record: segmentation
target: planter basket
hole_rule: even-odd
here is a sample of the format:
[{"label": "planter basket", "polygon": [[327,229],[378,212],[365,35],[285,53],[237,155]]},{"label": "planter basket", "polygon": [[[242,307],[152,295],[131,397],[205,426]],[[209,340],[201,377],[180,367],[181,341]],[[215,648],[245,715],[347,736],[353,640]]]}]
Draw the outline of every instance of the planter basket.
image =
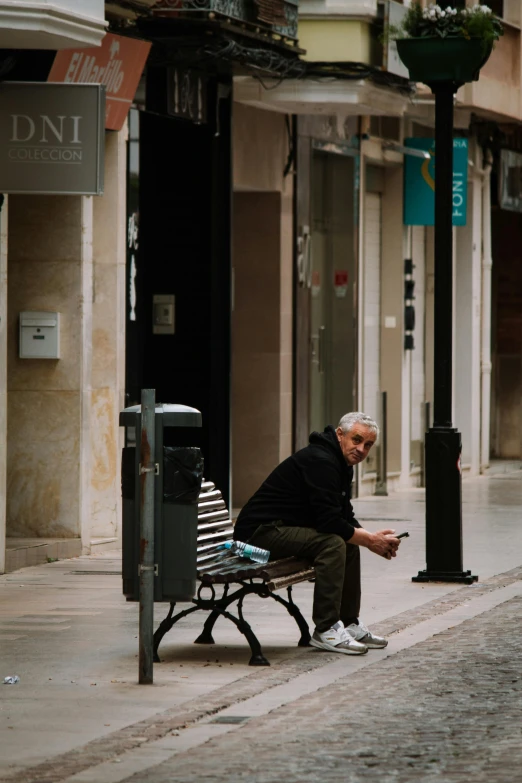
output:
[{"label": "planter basket", "polygon": [[478,80],[481,67],[487,62],[492,50],[492,43],[478,38],[465,39],[461,37],[434,38],[409,38],[397,40],[397,47],[400,58],[409,71],[410,80],[416,82],[422,82],[429,85],[434,85],[444,82],[451,82],[459,84]]}]

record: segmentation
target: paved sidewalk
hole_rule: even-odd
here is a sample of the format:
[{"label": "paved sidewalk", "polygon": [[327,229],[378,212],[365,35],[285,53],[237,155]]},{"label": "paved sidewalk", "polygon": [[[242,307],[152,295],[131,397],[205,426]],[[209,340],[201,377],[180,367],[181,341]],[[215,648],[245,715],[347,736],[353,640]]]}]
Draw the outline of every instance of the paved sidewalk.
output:
[{"label": "paved sidewalk", "polygon": [[[164,639],[162,664],[155,667],[155,686],[137,686],[137,606],[126,603],[121,594],[120,563],[112,554],[55,563],[0,577],[0,608],[1,680],[8,674],[20,674],[20,685],[0,687],[0,775],[18,781],[90,780],[102,783],[126,778],[136,769],[156,765],[173,752],[152,744],[225,708],[235,709],[258,693],[275,694],[286,687],[285,705],[302,698],[301,678],[322,687],[343,677],[344,665],[354,666],[353,660],[330,655],[295,647],[298,636],[294,621],[272,602],[249,599],[245,614],[255,627],[273,667],[261,670],[248,668],[249,650],[230,623],[219,622],[215,637],[218,644],[210,648],[193,645],[202,621],[194,614]],[[464,482],[464,566],[479,574],[481,582],[471,588],[437,584],[413,585],[410,577],[424,567],[424,508],[422,491],[402,492],[388,498],[368,498],[355,501],[358,516],[369,530],[387,526],[409,531],[411,536],[401,546],[400,556],[389,563],[364,551],[364,588],[363,619],[387,633],[398,632],[398,639],[412,628],[427,627],[428,640],[440,617],[451,619],[451,611],[472,612],[471,605],[511,589],[516,595],[522,570],[522,471],[514,471]],[[296,600],[310,618],[312,585],[306,584],[295,588]],[[100,774],[98,764],[112,764],[118,775]],[[131,752],[126,769],[120,754]],[[167,607],[156,605],[157,621]],[[195,769],[187,780],[199,779]],[[142,779],[152,780],[149,770]],[[329,675],[328,666],[338,667]]]}]

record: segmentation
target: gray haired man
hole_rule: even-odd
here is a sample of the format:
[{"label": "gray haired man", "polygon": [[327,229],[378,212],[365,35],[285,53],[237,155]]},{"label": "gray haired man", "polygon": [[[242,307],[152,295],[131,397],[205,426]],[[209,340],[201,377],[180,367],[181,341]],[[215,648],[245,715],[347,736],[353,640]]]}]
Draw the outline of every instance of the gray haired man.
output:
[{"label": "gray haired man", "polygon": [[235,526],[234,538],[270,550],[272,560],[293,556],[310,560],[316,569],[313,608],[314,633],[310,644],[321,649],[347,654],[364,654],[371,648],[385,648],[387,640],[373,634],[359,618],[361,594],[360,567],[360,547],[364,546],[374,553],[389,560],[396,555],[400,540],[393,536],[394,530],[386,529],[372,533],[363,529],[355,517],[350,500],[354,466],[366,458],[378,436],[378,425],[365,413],[353,412],[342,417],[337,428],[329,426],[321,433],[310,434],[309,445],[285,460],[272,472],[242,510]]}]

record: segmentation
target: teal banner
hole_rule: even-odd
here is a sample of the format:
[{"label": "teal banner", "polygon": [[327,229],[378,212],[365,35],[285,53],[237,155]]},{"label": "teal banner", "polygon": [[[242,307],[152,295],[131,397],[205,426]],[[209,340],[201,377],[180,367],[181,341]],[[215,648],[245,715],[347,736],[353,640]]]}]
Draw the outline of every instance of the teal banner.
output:
[{"label": "teal banner", "polygon": [[[406,138],[405,146],[429,152],[431,157],[425,160],[409,155],[405,155],[404,172],[404,225],[416,225],[433,226],[435,215],[435,140],[430,138]],[[468,140],[463,138],[455,138],[453,144],[453,226],[466,226],[467,196]]]}]

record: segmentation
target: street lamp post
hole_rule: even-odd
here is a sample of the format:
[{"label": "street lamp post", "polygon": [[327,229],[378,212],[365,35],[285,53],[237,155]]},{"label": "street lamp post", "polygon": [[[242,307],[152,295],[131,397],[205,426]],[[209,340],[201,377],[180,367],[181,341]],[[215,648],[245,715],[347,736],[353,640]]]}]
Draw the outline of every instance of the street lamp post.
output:
[{"label": "street lamp post", "polygon": [[416,582],[437,581],[471,583],[479,578],[463,570],[461,464],[461,435],[452,423],[453,292],[453,247],[452,224],[453,202],[453,98],[460,84],[448,81],[430,85],[435,97],[435,288],[434,315],[434,425],[426,434],[425,449],[426,503],[426,550],[427,568],[412,579]]},{"label": "street lamp post", "polygon": [[[408,70],[410,81],[424,83],[430,87],[435,97],[435,285],[434,320],[434,425],[426,434],[425,451],[426,521],[426,569],[412,579],[417,582],[432,581],[471,583],[479,578],[463,570],[462,533],[461,436],[452,423],[453,287],[453,245],[452,228],[453,206],[453,97],[461,85],[478,80],[481,70],[504,31],[502,21],[485,5],[457,4],[450,9],[447,1],[425,7],[417,0],[413,0],[406,11],[396,42],[399,57]],[[388,33],[396,34],[397,30],[390,26]]]}]

